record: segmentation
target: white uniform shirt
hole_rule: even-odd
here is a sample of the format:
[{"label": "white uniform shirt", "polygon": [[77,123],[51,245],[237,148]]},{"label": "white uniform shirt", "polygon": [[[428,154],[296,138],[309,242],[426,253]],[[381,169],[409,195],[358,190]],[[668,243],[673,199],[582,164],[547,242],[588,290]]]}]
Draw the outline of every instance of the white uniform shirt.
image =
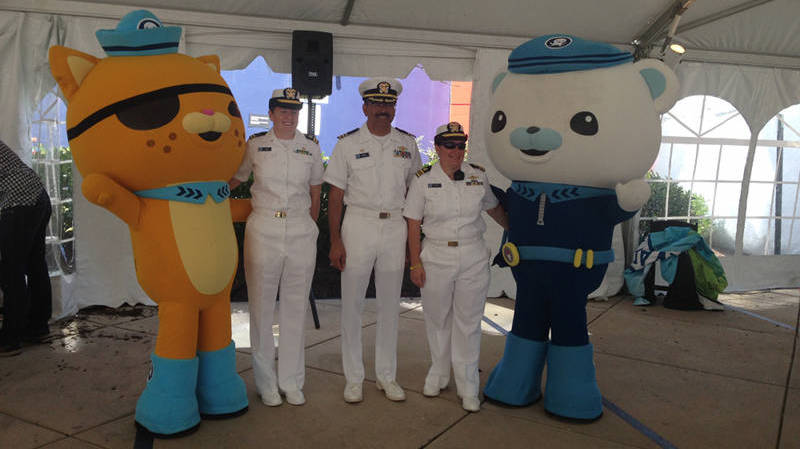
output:
[{"label": "white uniform shirt", "polygon": [[311,205],[309,186],[321,184],[324,170],[319,145],[296,130],[292,140],[279,140],[271,130],[269,133],[253,135],[248,141],[245,156],[242,163],[234,177],[243,182],[249,178],[251,172],[254,172],[254,182],[251,187],[252,205],[255,211],[264,211],[281,210],[289,212],[307,212]]},{"label": "white uniform shirt", "polygon": [[325,172],[324,181],[345,191],[344,204],[378,211],[400,210],[403,206],[406,191],[415,173],[421,166],[421,160],[416,142],[413,136],[393,128],[385,138],[377,138],[372,135],[365,124],[357,130],[339,137]]},{"label": "white uniform shirt", "polygon": [[403,213],[405,217],[416,220],[423,220],[422,228],[426,238],[449,241],[481,238],[487,227],[481,216],[481,211],[491,209],[498,205],[498,201],[492,192],[485,172],[466,163],[462,163],[461,170],[465,173],[464,181],[452,181],[437,163],[429,170],[415,177],[408,192]]}]

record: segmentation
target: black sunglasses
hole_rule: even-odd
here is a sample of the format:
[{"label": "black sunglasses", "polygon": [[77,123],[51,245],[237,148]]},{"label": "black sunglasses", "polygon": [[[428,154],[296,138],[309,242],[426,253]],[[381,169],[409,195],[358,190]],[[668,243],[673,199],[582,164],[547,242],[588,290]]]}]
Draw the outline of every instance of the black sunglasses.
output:
[{"label": "black sunglasses", "polygon": [[[177,115],[180,109],[179,95],[198,92],[217,92],[233,96],[231,92],[226,86],[214,84],[183,84],[152,91],[119,101],[98,110],[87,117],[73,127],[67,130],[67,136],[69,140],[73,140],[93,126],[112,115],[116,115],[120,122],[126,127],[137,130],[149,130],[162,127],[174,119]],[[240,113],[234,100],[228,104],[228,111],[232,116],[240,117]]]},{"label": "black sunglasses", "polygon": [[450,142],[447,142],[442,144],[443,147],[450,150],[458,148],[459,150],[463,150],[467,147],[465,143],[458,143],[458,144]]}]

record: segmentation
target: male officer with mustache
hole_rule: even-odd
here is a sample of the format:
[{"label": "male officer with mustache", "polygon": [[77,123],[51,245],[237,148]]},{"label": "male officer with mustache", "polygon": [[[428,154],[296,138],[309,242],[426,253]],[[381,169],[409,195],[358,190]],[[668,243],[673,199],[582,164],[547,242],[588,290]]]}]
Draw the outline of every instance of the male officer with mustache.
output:
[{"label": "male officer with mustache", "polygon": [[[421,160],[414,136],[391,125],[395,112],[396,101],[402,90],[400,82],[391,78],[371,78],[360,84],[359,91],[364,101],[362,109],[367,119],[364,125],[340,136],[325,172],[324,181],[330,184],[328,208],[331,246],[330,255],[331,265],[342,271],[341,280],[342,312],[342,358],[346,382],[343,399],[350,404],[363,401],[362,383],[364,379],[361,334],[364,299],[371,272],[374,266],[376,287],[377,315],[375,367],[377,388],[383,391],[390,401],[404,401],[405,393],[395,379],[400,295],[403,275],[407,229],[402,213],[406,191],[416,171],[421,168]],[[347,205],[345,216],[341,220],[343,204]]]}]

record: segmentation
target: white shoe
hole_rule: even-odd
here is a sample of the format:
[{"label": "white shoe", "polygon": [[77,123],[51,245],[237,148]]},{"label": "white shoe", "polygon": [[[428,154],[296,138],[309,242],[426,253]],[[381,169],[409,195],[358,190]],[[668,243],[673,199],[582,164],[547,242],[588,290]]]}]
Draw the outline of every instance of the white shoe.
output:
[{"label": "white shoe", "polygon": [[363,401],[363,392],[361,383],[352,383],[348,382],[344,390],[344,398],[345,402],[350,403],[357,403]]},{"label": "white shoe", "polygon": [[297,406],[305,404],[305,398],[303,392],[300,390],[292,390],[290,391],[286,391],[284,392],[286,400],[289,404]]},{"label": "white shoe", "polygon": [[392,401],[404,401],[406,398],[404,391],[400,385],[395,381],[384,383],[379,380],[376,380],[376,385],[379,390],[384,391],[386,398]]},{"label": "white shoe", "polygon": [[438,385],[436,385],[430,384],[426,382],[423,389],[423,395],[427,397],[435,397],[439,396],[440,392]]},{"label": "white shoe", "polygon": [[282,399],[280,395],[277,391],[272,391],[270,392],[264,392],[260,394],[262,403],[265,405],[272,407],[280,406],[282,403]]},{"label": "white shoe", "polygon": [[427,397],[435,397],[439,396],[441,390],[445,389],[449,383],[449,379],[437,378],[426,378],[423,390],[423,395]]},{"label": "white shoe", "polygon": [[480,412],[480,399],[476,396],[470,396],[462,398],[462,408],[467,411],[472,412]]}]

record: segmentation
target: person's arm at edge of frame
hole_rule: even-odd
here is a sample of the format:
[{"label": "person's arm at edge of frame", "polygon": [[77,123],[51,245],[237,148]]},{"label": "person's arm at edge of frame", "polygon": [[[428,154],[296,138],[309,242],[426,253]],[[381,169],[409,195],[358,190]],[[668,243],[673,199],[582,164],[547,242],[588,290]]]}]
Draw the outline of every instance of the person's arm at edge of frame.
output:
[{"label": "person's arm at edge of frame", "polygon": [[425,270],[420,258],[421,246],[421,221],[406,217],[408,229],[408,235],[407,239],[408,245],[410,268],[409,266],[411,280],[417,287],[422,288],[425,283]]},{"label": "person's arm at edge of frame", "polygon": [[319,216],[320,209],[321,183],[316,185],[311,185],[310,188],[311,205],[310,210],[310,214],[313,221],[316,222]]},{"label": "person's arm at edge of frame", "polygon": [[346,252],[342,241],[340,232],[341,228],[344,190],[331,184],[328,196],[328,216],[331,248],[329,254],[331,265],[341,271],[344,270],[346,263]]}]

